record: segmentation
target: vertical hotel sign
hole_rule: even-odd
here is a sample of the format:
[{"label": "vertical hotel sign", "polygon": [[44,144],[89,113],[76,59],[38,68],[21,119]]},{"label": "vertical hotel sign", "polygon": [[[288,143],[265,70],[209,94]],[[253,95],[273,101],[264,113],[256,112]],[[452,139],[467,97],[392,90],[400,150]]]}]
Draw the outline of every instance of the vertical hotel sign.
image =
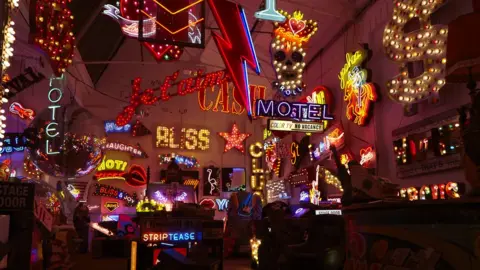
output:
[{"label": "vertical hotel sign", "polygon": [[59,77],[51,77],[49,85],[50,89],[48,93],[48,99],[50,103],[48,107],[51,111],[51,115],[48,123],[45,128],[46,136],[45,144],[46,149],[45,153],[48,155],[56,155],[60,153],[58,146],[52,145],[52,141],[53,141],[61,134],[58,130],[58,126],[57,109],[61,108],[60,102],[63,97],[63,84],[65,80],[63,74]]}]

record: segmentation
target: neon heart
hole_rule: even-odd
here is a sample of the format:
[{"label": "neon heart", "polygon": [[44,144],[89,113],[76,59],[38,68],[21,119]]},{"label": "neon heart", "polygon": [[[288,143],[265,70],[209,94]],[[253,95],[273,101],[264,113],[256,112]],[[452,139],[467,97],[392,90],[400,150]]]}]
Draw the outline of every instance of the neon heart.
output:
[{"label": "neon heart", "polygon": [[[167,61],[177,59],[183,53],[183,49],[173,45],[168,45],[154,44],[146,42],[141,42],[155,58],[158,62],[163,60]],[[120,11],[122,16],[130,20],[138,20],[139,18],[138,6],[139,4],[137,0],[132,1],[120,1]],[[155,11],[156,4],[152,1],[147,0],[145,3],[145,7],[149,10]],[[154,16],[154,14],[152,13],[149,15]]]},{"label": "neon heart", "polygon": [[306,25],[305,21],[303,20],[298,20],[294,18],[292,18],[289,20],[289,24],[290,28],[294,34],[295,35],[296,35],[305,29]]}]

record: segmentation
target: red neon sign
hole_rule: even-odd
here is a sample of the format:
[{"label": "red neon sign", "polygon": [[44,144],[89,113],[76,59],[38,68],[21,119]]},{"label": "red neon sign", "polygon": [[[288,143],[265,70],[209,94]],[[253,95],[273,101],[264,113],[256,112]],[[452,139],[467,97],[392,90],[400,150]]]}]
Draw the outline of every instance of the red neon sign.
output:
[{"label": "red neon sign", "polygon": [[364,167],[368,168],[372,166],[375,161],[376,157],[376,153],[375,152],[371,146],[367,147],[360,150],[360,155],[361,159],[359,163]]},{"label": "red neon sign", "polygon": [[21,104],[17,102],[14,102],[10,105],[9,110],[12,114],[18,115],[21,119],[26,119],[33,120],[34,116],[35,116],[35,112],[31,109],[26,108]]}]

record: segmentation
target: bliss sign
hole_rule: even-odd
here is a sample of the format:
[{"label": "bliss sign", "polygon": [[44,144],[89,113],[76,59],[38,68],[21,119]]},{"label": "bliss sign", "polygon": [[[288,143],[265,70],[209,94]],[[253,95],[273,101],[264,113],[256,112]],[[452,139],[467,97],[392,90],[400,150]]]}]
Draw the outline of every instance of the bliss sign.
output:
[{"label": "bliss sign", "polygon": [[48,99],[51,105],[47,107],[51,110],[51,118],[47,125],[46,124],[45,130],[47,138],[45,143],[46,149],[46,155],[56,155],[61,152],[52,150],[53,147],[50,145],[50,141],[58,137],[61,134],[57,131],[58,123],[56,117],[56,109],[61,108],[60,102],[63,96],[63,91],[61,88],[55,87],[53,85],[55,81],[61,81],[60,86],[64,80],[64,74],[60,77],[52,77],[50,80],[50,89],[48,93]]},{"label": "bliss sign", "polygon": [[302,121],[323,120],[333,120],[333,117],[328,115],[328,104],[320,104],[297,102],[280,101],[266,100],[260,99],[256,101],[256,115],[259,116],[276,117],[297,119]]}]

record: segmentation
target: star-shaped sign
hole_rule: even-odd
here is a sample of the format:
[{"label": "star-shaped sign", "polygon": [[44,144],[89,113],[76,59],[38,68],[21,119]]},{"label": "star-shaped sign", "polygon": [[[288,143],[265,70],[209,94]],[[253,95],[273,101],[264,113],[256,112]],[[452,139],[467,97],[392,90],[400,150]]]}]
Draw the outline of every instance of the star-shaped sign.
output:
[{"label": "star-shaped sign", "polygon": [[232,128],[232,129],[231,133],[225,132],[219,132],[218,134],[226,140],[226,144],[224,150],[225,153],[233,148],[236,148],[243,153],[244,153],[244,140],[250,136],[252,134],[246,133],[240,133],[236,124],[234,124]]}]

